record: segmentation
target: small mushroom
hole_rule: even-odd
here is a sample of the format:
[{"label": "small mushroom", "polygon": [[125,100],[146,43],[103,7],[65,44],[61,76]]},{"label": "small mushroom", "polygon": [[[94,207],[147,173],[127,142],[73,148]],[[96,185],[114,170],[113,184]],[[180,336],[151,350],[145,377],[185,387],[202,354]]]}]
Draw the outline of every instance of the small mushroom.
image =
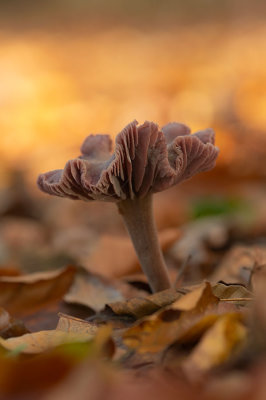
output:
[{"label": "small mushroom", "polygon": [[198,172],[210,170],[214,167],[219,150],[214,145],[214,133],[212,129],[207,129],[191,135],[188,127],[179,123],[171,123],[165,126],[160,130],[157,124],[148,121],[139,126],[136,120],[128,125],[117,135],[114,150],[112,154],[112,141],[108,135],[91,135],[86,138],[81,148],[81,156],[67,162],[64,170],[57,170],[41,174],[38,178],[38,185],[41,190],[52,195],[88,201],[95,200],[115,202],[123,218],[139,259],[142,268],[148,279],[150,286],[154,292],[169,288],[171,285],[167,270],[159,244],[153,213],[152,204],[153,193],[160,192],[189,178]]}]

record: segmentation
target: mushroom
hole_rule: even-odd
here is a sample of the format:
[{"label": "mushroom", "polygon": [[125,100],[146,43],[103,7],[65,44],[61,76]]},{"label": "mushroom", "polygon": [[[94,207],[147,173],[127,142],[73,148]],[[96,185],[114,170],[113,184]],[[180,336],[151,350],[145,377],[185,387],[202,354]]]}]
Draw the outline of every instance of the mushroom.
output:
[{"label": "mushroom", "polygon": [[117,135],[114,150],[112,154],[112,142],[109,135],[91,135],[86,138],[81,148],[81,156],[67,162],[64,169],[48,172],[40,175],[37,182],[40,189],[48,194],[87,201],[94,200],[107,201],[116,203],[125,223],[143,270],[147,277],[153,292],[170,288],[171,284],[158,239],[153,213],[152,202],[153,194],[162,191],[191,177],[198,172],[210,170],[214,167],[219,150],[214,145],[214,133],[212,129],[207,129],[191,135],[188,127],[179,123],[171,123],[165,126],[160,130],[157,124],[148,121],[139,126],[136,120],[129,124]]}]

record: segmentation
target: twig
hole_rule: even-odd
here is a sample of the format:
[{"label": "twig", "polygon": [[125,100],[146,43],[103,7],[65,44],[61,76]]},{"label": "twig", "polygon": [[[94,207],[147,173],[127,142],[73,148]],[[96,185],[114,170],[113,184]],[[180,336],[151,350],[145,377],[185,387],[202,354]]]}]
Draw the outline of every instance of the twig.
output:
[{"label": "twig", "polygon": [[255,299],[251,298],[230,298],[228,299],[220,299],[220,301],[226,301],[228,302],[237,301],[235,302],[240,301],[252,301]]}]

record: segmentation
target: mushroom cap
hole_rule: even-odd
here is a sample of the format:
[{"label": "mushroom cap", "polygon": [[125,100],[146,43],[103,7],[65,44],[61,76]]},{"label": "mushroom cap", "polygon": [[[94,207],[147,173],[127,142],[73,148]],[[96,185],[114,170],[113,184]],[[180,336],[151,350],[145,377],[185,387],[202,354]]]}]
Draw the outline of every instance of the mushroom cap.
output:
[{"label": "mushroom cap", "polygon": [[203,130],[191,135],[188,126],[178,123],[171,123],[165,126],[160,130],[157,124],[147,121],[139,126],[137,121],[133,121],[124,128],[116,137],[114,150],[112,153],[112,141],[109,135],[91,135],[86,138],[81,148],[82,155],[67,162],[63,170],[57,170],[41,174],[38,178],[37,184],[41,190],[49,194],[73,199],[110,201],[117,202],[128,198],[143,197],[150,193],[160,192],[189,178],[199,172],[210,170],[214,167],[219,151],[214,145],[215,134],[212,129]]}]

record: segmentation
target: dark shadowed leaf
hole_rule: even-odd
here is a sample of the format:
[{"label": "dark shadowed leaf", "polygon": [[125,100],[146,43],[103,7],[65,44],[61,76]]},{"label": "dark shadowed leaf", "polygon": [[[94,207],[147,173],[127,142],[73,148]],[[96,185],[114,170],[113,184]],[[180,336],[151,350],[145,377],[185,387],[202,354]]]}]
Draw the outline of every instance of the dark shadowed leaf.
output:
[{"label": "dark shadowed leaf", "polygon": [[174,301],[183,295],[174,289],[168,289],[163,291],[144,297],[133,298],[129,300],[122,302],[117,302],[108,304],[107,309],[111,309],[116,315],[128,315],[138,319],[151,314],[155,312],[161,308],[166,306],[174,302]]},{"label": "dark shadowed leaf", "polygon": [[20,321],[11,317],[7,311],[0,307],[0,335],[2,338],[6,338],[20,336],[28,332],[21,320]]},{"label": "dark shadowed leaf", "polygon": [[235,284],[233,285],[227,285],[223,283],[219,283],[217,284],[212,286],[212,290],[213,292],[220,300],[229,302],[243,306],[251,305],[249,303],[253,300],[253,296],[252,292],[245,288],[244,286]]}]

